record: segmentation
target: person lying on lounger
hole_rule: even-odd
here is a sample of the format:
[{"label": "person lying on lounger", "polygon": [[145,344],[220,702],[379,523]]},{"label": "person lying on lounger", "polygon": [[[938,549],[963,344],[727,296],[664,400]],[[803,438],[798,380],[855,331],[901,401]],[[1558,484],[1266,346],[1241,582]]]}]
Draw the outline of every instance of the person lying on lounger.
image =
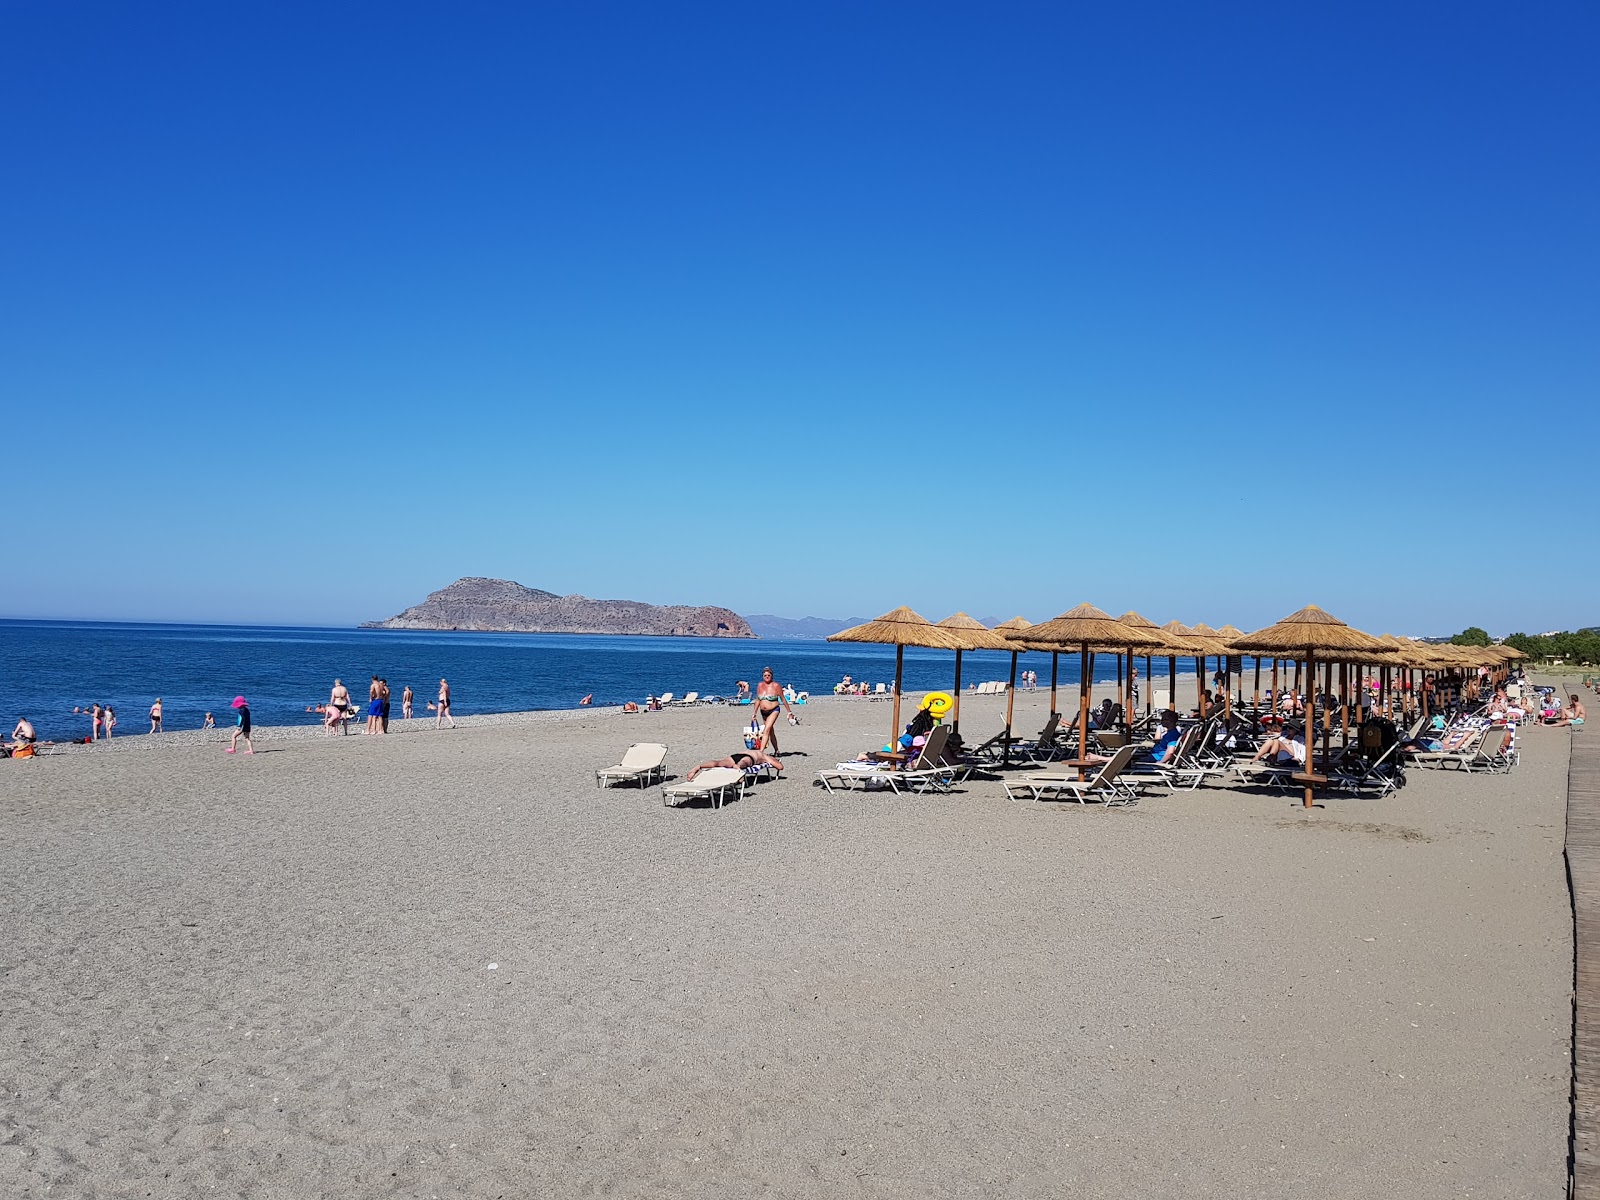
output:
[{"label": "person lying on lounger", "polygon": [[778,759],[760,750],[750,750],[741,748],[725,758],[703,762],[689,771],[686,778],[691,781],[702,771],[718,767],[746,770],[754,766],[771,766],[780,771],[784,768]]}]

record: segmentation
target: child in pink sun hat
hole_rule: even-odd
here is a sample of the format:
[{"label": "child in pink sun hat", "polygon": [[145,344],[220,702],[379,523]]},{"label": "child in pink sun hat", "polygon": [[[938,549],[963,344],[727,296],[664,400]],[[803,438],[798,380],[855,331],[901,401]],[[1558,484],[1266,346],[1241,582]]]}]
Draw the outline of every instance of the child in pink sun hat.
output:
[{"label": "child in pink sun hat", "polygon": [[247,746],[246,754],[254,755],[253,744],[251,740],[251,715],[246,699],[241,695],[234,698],[231,705],[236,712],[236,727],[233,732],[230,744],[225,753],[236,754],[238,741],[242,738]]}]

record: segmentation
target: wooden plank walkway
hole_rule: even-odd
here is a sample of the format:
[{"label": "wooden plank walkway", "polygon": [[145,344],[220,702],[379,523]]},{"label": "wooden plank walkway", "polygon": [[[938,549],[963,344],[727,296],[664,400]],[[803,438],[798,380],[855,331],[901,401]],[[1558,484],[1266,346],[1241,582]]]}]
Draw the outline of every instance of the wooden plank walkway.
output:
[{"label": "wooden plank walkway", "polygon": [[1570,1194],[1577,1200],[1600,1200],[1600,739],[1593,730],[1571,734],[1566,835],[1566,853],[1574,914],[1575,948],[1571,1169],[1572,1175]]}]

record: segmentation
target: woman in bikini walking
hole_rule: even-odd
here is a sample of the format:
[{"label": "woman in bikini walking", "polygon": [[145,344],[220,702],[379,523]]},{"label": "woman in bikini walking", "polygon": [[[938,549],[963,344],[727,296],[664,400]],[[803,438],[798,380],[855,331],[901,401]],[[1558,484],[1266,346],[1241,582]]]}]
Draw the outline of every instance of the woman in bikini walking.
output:
[{"label": "woman in bikini walking", "polygon": [[755,702],[757,706],[757,719],[763,727],[760,748],[770,754],[775,755],[779,753],[775,732],[776,723],[781,709],[788,709],[790,717],[794,716],[783,689],[774,679],[772,668],[766,666],[762,673],[762,678],[755,689]]}]

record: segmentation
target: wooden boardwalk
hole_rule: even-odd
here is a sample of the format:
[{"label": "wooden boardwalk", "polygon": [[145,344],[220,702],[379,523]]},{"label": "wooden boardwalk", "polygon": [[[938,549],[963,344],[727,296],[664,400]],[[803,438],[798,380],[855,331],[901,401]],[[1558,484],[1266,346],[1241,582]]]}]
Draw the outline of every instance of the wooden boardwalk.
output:
[{"label": "wooden boardwalk", "polygon": [[1575,952],[1573,1059],[1573,1114],[1571,1155],[1572,1179],[1571,1194],[1577,1200],[1600,1200],[1600,736],[1591,730],[1571,734],[1566,840],[1566,852],[1574,912]]}]

